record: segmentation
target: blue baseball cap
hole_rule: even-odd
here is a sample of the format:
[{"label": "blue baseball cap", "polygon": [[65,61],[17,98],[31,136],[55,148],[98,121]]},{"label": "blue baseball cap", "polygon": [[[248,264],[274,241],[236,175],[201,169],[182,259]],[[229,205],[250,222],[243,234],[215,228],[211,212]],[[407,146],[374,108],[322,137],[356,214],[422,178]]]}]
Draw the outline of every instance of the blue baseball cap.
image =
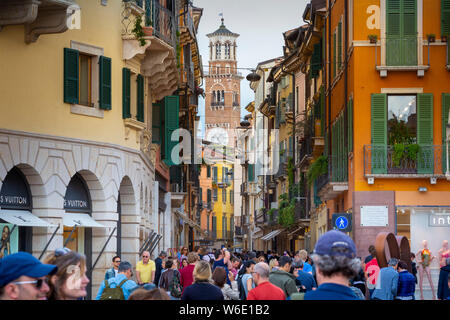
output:
[{"label": "blue baseball cap", "polygon": [[26,252],[17,252],[0,259],[0,288],[11,282],[17,279],[22,276],[26,276],[34,278],[38,278],[56,273],[58,267],[55,265],[44,264],[36,258],[30,254]]},{"label": "blue baseball cap", "polygon": [[332,230],[327,232],[319,238],[315,246],[314,253],[319,255],[340,256],[345,256],[349,258],[356,258],[356,247],[352,239],[344,233],[340,231],[336,230]]}]

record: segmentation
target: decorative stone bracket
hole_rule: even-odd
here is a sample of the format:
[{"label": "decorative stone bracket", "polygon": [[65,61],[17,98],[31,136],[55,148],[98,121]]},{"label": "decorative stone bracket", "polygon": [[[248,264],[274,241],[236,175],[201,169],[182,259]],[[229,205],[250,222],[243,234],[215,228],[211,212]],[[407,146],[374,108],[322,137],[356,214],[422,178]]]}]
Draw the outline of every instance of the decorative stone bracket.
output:
[{"label": "decorative stone bracket", "polygon": [[44,34],[63,33],[68,30],[68,20],[80,7],[72,0],[2,0],[0,3],[0,31],[3,26],[10,25],[25,25],[25,42],[28,44],[37,41],[40,35]]},{"label": "decorative stone bracket", "polygon": [[130,137],[131,130],[137,131],[136,136],[136,143],[139,144],[141,140],[141,135],[140,133],[146,129],[146,127],[145,123],[136,120],[131,118],[126,118],[128,119],[124,119],[125,131],[125,138],[127,141]]}]

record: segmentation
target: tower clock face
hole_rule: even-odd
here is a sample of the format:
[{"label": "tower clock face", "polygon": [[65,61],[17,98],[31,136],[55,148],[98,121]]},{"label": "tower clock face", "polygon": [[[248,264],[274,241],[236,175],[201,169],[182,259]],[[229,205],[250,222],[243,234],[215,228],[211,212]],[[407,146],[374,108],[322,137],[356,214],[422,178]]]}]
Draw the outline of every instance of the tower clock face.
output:
[{"label": "tower clock face", "polygon": [[216,144],[225,145],[227,145],[228,141],[228,134],[226,130],[222,128],[213,128],[209,130],[207,134],[207,140],[212,142]]}]

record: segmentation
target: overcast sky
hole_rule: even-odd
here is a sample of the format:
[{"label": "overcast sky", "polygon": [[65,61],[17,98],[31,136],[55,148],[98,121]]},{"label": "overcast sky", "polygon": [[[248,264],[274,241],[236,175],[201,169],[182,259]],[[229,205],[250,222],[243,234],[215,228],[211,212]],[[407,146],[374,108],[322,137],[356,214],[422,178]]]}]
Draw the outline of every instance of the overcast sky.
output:
[{"label": "overcast sky", "polygon": [[[282,48],[284,44],[282,33],[304,24],[302,17],[306,4],[310,2],[306,0],[193,0],[193,5],[203,9],[203,15],[200,21],[198,33],[198,39],[200,51],[203,60],[204,70],[208,70],[209,52],[209,43],[206,34],[213,32],[218,29],[221,23],[219,13],[223,13],[225,26],[231,31],[241,35],[237,40],[237,50],[238,68],[255,68],[259,62],[272,59],[283,55]],[[254,93],[249,87],[249,82],[244,78],[241,83],[241,104],[243,111],[240,116],[247,114],[244,108],[249,102],[254,101]],[[199,114],[204,124],[204,100],[200,98],[199,107]],[[247,75],[249,71],[241,69],[243,76]]]}]

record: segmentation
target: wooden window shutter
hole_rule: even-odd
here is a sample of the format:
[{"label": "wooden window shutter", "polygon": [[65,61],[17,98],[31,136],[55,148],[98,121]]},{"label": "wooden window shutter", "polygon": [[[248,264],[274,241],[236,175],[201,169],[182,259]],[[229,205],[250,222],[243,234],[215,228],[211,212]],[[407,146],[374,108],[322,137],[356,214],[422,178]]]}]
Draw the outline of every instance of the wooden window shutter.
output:
[{"label": "wooden window shutter", "polygon": [[441,35],[445,35],[450,38],[450,0],[441,0]]},{"label": "wooden window shutter", "polygon": [[353,99],[350,99],[348,102],[348,113],[347,111],[348,119],[348,152],[354,151],[353,150]]},{"label": "wooden window shutter", "polygon": [[387,174],[387,94],[372,94],[371,99],[371,136],[372,140],[371,159],[371,168],[373,174]]},{"label": "wooden window shutter", "polygon": [[339,70],[342,66],[342,29],[342,20],[338,25],[338,42],[337,46],[338,54],[338,68]]},{"label": "wooden window shutter", "polygon": [[136,81],[137,83],[137,112],[136,119],[141,122],[145,122],[144,109],[144,78],[143,76],[139,74]]},{"label": "wooden window shutter", "polygon": [[337,46],[336,32],[334,32],[333,37],[333,57],[332,68],[333,66],[332,72],[333,70],[332,77],[333,79],[337,76],[336,71],[337,60],[336,59],[336,50],[337,52],[336,44]]},{"label": "wooden window shutter", "polygon": [[417,56],[417,16],[417,0],[403,0],[402,15],[402,27],[403,31],[402,48],[402,54],[404,59],[403,64],[406,65],[417,65],[418,61]]},{"label": "wooden window shutter", "polygon": [[312,78],[313,78],[317,77],[321,68],[321,44],[320,42],[316,44],[315,43],[313,54],[311,58],[311,63],[312,75],[311,73]]},{"label": "wooden window shutter", "polygon": [[210,204],[211,202],[211,189],[207,189],[207,203]]},{"label": "wooden window shutter", "polygon": [[208,164],[207,169],[207,177],[209,178],[211,175],[211,168]]},{"label": "wooden window shutter", "polygon": [[111,110],[112,103],[111,98],[111,86],[112,82],[111,67],[111,58],[100,56],[99,61],[99,108],[105,110]]},{"label": "wooden window shutter", "polygon": [[217,182],[218,170],[218,168],[217,167],[213,167],[213,181]]},{"label": "wooden window shutter", "polygon": [[444,174],[447,170],[446,151],[446,127],[448,123],[448,117],[450,109],[450,93],[443,93],[442,96],[442,125],[441,123],[442,129],[442,142],[443,154],[442,158],[443,168],[443,172]]},{"label": "wooden window shutter", "polygon": [[202,197],[202,188],[199,188],[199,203],[202,203],[203,202]]},{"label": "wooden window shutter", "polygon": [[79,103],[79,51],[68,48],[64,48],[64,103],[77,104]]},{"label": "wooden window shutter", "polygon": [[130,73],[130,69],[126,68],[123,68],[122,73],[122,101],[123,115],[123,119],[131,118],[130,103],[130,89],[131,85],[130,81],[131,77]]},{"label": "wooden window shutter", "polygon": [[165,125],[164,132],[165,150],[165,157],[164,162],[168,165],[174,165],[179,163],[179,155],[177,154],[172,155],[172,151],[174,147],[178,145],[179,141],[179,133],[175,134],[174,132],[179,128],[179,96],[167,96],[164,98],[165,110],[165,119],[164,117]]},{"label": "wooden window shutter", "polygon": [[417,94],[417,141],[419,145],[419,152],[417,160],[417,170],[419,174],[432,174],[434,170],[433,134],[433,94]]}]

